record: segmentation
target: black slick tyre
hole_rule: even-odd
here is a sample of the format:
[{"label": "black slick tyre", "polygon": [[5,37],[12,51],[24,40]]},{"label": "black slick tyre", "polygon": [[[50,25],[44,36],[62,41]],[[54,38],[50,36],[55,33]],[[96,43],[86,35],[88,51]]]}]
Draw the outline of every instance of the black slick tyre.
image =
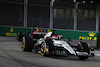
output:
[{"label": "black slick tyre", "polygon": [[45,40],[43,43],[42,41],[41,48],[41,55],[44,56],[51,56],[51,54],[53,50],[53,43],[51,39],[49,39]]},{"label": "black slick tyre", "polygon": [[25,42],[21,43],[23,44],[22,50],[24,51],[28,51],[31,52],[33,48],[33,42],[31,38],[27,37],[25,38]]},{"label": "black slick tyre", "polygon": [[[90,49],[87,43],[85,42],[80,42],[80,44],[78,44],[77,51],[81,52],[85,52],[89,54],[90,53]],[[86,56],[78,56],[80,60],[83,60],[88,59],[89,56],[88,55]]]}]

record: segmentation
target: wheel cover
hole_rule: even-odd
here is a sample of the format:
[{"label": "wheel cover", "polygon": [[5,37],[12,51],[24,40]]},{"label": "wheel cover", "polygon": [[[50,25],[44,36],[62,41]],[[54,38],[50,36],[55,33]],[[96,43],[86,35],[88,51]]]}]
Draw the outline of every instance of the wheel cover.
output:
[{"label": "wheel cover", "polygon": [[45,55],[46,49],[46,42],[45,42],[41,44],[41,52],[42,56]]}]

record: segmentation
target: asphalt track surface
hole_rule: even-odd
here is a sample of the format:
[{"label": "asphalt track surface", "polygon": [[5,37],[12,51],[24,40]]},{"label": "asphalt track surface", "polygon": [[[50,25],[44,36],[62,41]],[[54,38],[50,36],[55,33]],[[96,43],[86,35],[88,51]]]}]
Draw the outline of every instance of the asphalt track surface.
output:
[{"label": "asphalt track surface", "polygon": [[4,37],[0,36],[0,67],[100,67],[100,52],[99,50],[95,50],[96,56],[94,57],[90,57],[86,60],[79,60],[78,57],[72,56],[63,57],[59,56],[54,56],[48,57],[42,56],[39,54],[31,52],[23,52],[21,48],[21,42],[17,41],[15,37]]}]

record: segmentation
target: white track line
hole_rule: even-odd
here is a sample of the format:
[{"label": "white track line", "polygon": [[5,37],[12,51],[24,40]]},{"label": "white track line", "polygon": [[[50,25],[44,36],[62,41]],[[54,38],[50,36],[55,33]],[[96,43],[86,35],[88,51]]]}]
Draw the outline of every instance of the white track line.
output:
[{"label": "white track line", "polygon": [[100,54],[95,54],[95,56],[100,56]]}]

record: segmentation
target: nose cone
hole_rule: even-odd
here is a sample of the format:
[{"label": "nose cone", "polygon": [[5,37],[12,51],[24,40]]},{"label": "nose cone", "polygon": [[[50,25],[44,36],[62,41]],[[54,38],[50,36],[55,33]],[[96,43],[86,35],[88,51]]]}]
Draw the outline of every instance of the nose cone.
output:
[{"label": "nose cone", "polygon": [[73,49],[67,42],[63,42],[62,46],[67,50],[73,55],[76,55],[75,51]]},{"label": "nose cone", "polygon": [[72,47],[65,41],[59,40],[55,40],[54,43],[55,47],[56,46],[59,44],[63,45],[60,47],[63,47],[73,55],[77,55],[76,54]]}]

